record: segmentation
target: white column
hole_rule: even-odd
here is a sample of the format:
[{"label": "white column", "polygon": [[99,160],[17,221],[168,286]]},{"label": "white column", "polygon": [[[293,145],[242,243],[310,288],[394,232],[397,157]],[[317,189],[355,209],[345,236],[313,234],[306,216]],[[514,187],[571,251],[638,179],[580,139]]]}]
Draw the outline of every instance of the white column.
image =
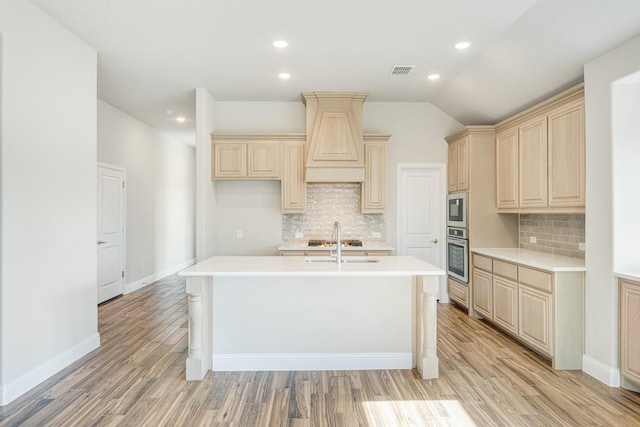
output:
[{"label": "white column", "polygon": [[439,378],[437,350],[437,298],[439,287],[439,283],[438,276],[422,276],[422,302],[420,311],[422,322],[422,340],[421,357],[418,367],[423,379]]},{"label": "white column", "polygon": [[187,277],[186,290],[188,297],[188,357],[186,363],[186,380],[201,380],[211,368],[210,364],[212,359],[209,333],[210,327],[207,323],[211,317],[209,312],[210,303],[206,300],[211,293],[207,291],[212,279],[207,277]]}]

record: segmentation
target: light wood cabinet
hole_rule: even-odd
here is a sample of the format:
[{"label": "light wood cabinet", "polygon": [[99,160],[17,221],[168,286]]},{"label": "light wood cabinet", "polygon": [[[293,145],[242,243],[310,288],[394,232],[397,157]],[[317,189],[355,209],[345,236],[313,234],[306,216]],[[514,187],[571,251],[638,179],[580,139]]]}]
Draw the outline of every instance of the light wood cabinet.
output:
[{"label": "light wood cabinet", "polygon": [[388,139],[389,135],[383,135],[378,137],[365,135],[364,143],[365,145],[365,180],[361,185],[361,213],[368,214],[379,214],[384,213],[385,209],[386,189],[386,143]]},{"label": "light wood cabinet", "polygon": [[543,208],[547,207],[547,176],[548,172],[547,167],[547,119],[545,115],[544,117],[538,117],[520,126],[519,131],[519,144],[518,148],[519,156],[519,208]]},{"label": "light wood cabinet", "polygon": [[247,166],[246,157],[247,144],[227,143],[218,143],[213,145],[214,149],[212,150],[213,158],[212,179],[241,179],[246,177]]},{"label": "light wood cabinet", "polygon": [[212,139],[213,148],[212,153],[212,180],[235,180],[244,179],[267,180],[280,180],[280,166],[281,162],[280,147],[281,143],[277,141],[259,141],[249,136],[232,138],[230,136],[226,139]]},{"label": "light wood cabinet", "polygon": [[458,140],[451,142],[448,149],[448,189],[450,193],[453,192],[468,190],[469,188],[469,150],[470,136],[466,136]]},{"label": "light wood cabinet", "polygon": [[492,274],[491,259],[479,255],[473,254],[472,259],[473,268],[472,279],[472,295],[473,307],[476,313],[489,320],[493,318],[493,293]]},{"label": "light wood cabinet", "polygon": [[496,125],[497,132],[496,143],[496,172],[497,180],[496,205],[499,213],[543,213],[548,212],[583,213],[585,208],[585,149],[584,126],[584,85],[578,85],[523,112]]},{"label": "light wood cabinet", "polygon": [[496,197],[498,210],[505,209],[517,209],[519,205],[519,198],[518,194],[519,180],[518,174],[519,170],[518,137],[518,128],[511,128],[496,135],[496,166],[497,164],[496,179],[497,184],[496,193]]},{"label": "light wood cabinet", "polygon": [[640,393],[640,282],[624,279],[619,280],[620,296],[620,356],[621,386]]},{"label": "light wood cabinet", "polygon": [[281,185],[281,200],[282,202],[281,209],[283,213],[304,213],[306,209],[306,184],[304,180],[304,141],[288,141],[283,144],[283,171]]},{"label": "light wood cabinet", "polygon": [[512,334],[517,336],[519,331],[518,324],[518,286],[517,282],[499,276],[494,273],[493,280],[493,321],[504,330]]},{"label": "light wood cabinet", "polygon": [[519,336],[522,341],[546,355],[551,356],[553,349],[551,345],[551,329],[550,325],[552,313],[551,310],[551,295],[545,292],[539,291],[533,288],[520,284],[518,289],[519,319]]},{"label": "light wood cabinet", "polygon": [[580,100],[558,109],[548,116],[549,123],[548,134],[549,188],[549,207],[559,207],[585,206],[585,167],[586,157],[585,148],[584,101]]},{"label": "light wood cabinet", "polygon": [[[581,369],[584,344],[584,273],[573,271],[549,272],[510,262],[473,253],[474,280],[472,284],[473,305],[477,313],[500,329],[512,335],[524,344],[545,356],[551,358],[554,369],[563,370],[572,370]],[[492,303],[485,302],[490,288]],[[493,263],[490,272],[487,259]]]},{"label": "light wood cabinet", "polygon": [[458,281],[449,276],[447,281],[448,293],[450,299],[457,304],[467,309],[469,308],[469,286]]}]

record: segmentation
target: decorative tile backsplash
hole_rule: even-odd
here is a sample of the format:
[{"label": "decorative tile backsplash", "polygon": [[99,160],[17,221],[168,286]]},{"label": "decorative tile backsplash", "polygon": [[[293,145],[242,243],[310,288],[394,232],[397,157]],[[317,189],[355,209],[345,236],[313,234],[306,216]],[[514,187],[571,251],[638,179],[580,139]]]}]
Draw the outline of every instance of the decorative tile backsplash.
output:
[{"label": "decorative tile backsplash", "polygon": [[307,184],[307,209],[305,214],[283,214],[282,234],[283,242],[288,244],[303,243],[311,239],[330,239],[334,222],[339,220],[341,227],[341,234],[343,239],[359,239],[365,242],[386,242],[386,216],[379,214],[360,214],[360,207],[361,185],[354,183],[342,183],[338,184]]},{"label": "decorative tile backsplash", "polygon": [[[585,252],[579,249],[579,243],[585,242],[585,214],[520,214],[520,226],[519,239],[521,248],[529,249],[580,258],[585,258]],[[530,243],[531,237],[536,237],[536,244]]]}]

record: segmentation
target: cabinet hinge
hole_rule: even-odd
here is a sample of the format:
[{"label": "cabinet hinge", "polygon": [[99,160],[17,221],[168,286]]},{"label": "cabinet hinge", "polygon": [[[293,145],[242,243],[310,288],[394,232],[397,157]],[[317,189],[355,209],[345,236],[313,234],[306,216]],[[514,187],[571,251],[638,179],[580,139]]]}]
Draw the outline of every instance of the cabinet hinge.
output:
[{"label": "cabinet hinge", "polygon": [[122,185],[123,190],[125,187],[125,183],[123,180]]},{"label": "cabinet hinge", "polygon": [[125,273],[123,270],[121,273],[121,277],[124,278],[125,277]]}]

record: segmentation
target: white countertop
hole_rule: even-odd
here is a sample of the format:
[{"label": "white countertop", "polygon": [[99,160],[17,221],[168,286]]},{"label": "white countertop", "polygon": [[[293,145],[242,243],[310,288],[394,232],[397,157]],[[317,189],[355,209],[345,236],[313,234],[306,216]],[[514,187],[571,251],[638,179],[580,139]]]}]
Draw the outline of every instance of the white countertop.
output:
[{"label": "white countertop", "polygon": [[543,270],[553,272],[575,272],[586,271],[585,260],[580,258],[576,258],[553,254],[544,252],[518,248],[471,248],[469,251],[482,255],[524,265]]},{"label": "white countertop", "polygon": [[618,277],[619,278],[631,280],[636,281],[640,281],[640,272],[632,272],[626,271],[628,272],[614,272],[614,276]]},{"label": "white countertop", "polygon": [[[307,243],[285,243],[278,247],[278,251],[306,251],[310,252],[315,251],[328,251],[336,247],[308,246]],[[363,246],[346,246],[342,247],[342,252],[347,252],[351,251],[355,252],[370,251],[392,251],[396,248],[385,244],[369,243],[363,243]]]},{"label": "white countertop", "polygon": [[344,263],[339,266],[332,262],[304,262],[305,257],[287,256],[214,256],[178,273],[182,276],[231,276],[244,277],[251,276],[255,277],[310,276],[337,276],[344,277],[351,276],[355,277],[370,276],[424,276],[445,275],[444,271],[428,263],[411,256],[393,256],[369,257],[380,261],[375,263],[368,262],[362,263]]}]

